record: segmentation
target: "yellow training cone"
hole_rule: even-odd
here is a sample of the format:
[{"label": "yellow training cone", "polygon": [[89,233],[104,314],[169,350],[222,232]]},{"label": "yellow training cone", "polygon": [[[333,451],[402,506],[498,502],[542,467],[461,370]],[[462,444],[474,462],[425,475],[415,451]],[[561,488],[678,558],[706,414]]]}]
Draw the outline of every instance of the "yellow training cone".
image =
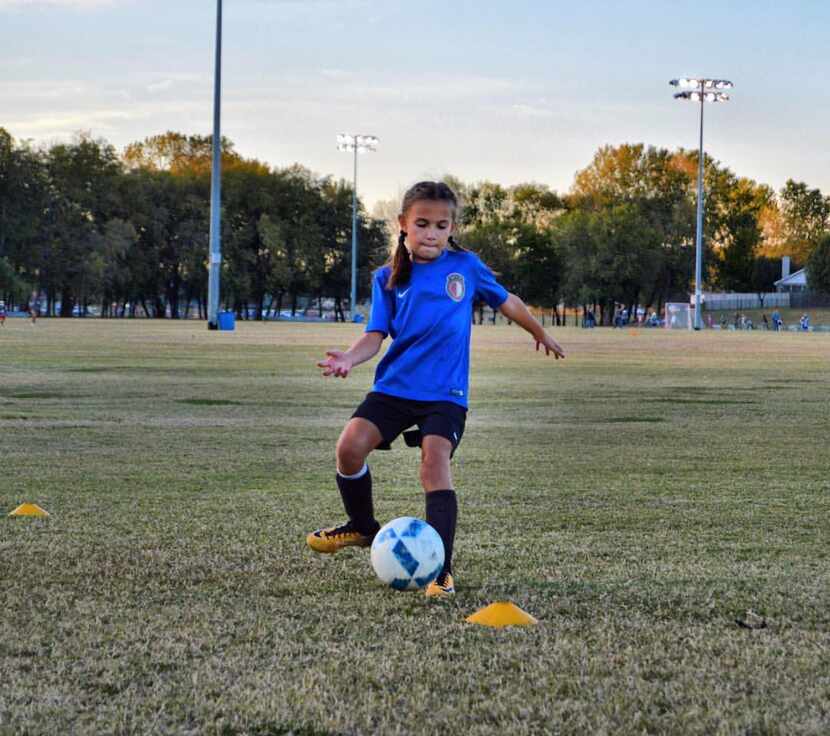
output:
[{"label": "yellow training cone", "polygon": [[18,507],[7,515],[13,517],[23,516],[48,517],[49,513],[36,504],[29,503],[25,503],[18,506]]},{"label": "yellow training cone", "polygon": [[511,602],[495,602],[481,609],[467,618],[466,622],[498,628],[515,625],[532,625],[537,624],[538,620]]}]

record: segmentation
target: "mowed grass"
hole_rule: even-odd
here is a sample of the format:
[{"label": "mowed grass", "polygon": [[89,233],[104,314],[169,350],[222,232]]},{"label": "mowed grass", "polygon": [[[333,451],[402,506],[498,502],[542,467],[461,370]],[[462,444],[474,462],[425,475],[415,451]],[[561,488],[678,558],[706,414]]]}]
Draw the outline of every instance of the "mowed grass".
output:
[{"label": "mowed grass", "polygon": [[[570,354],[564,363],[542,357],[519,327],[475,327],[471,413],[453,468],[461,504],[455,560],[458,595],[442,603],[384,588],[372,574],[366,549],[318,557],[303,544],[306,531],[344,519],[334,480],[334,445],[341,428],[372,382],[373,362],[346,380],[323,380],[313,365],[327,348],[347,346],[360,332],[352,325],[240,324],[234,333],[209,333],[200,322],[8,320],[0,342],[0,734],[252,734],[825,734],[830,732],[830,405],[830,335],[561,329],[556,334]],[[399,444],[371,457],[379,519],[423,514],[417,453]],[[512,601],[541,620],[538,626],[496,630],[465,624],[465,616],[499,599]],[[49,510],[50,519],[8,519],[4,514],[26,500]]]}]

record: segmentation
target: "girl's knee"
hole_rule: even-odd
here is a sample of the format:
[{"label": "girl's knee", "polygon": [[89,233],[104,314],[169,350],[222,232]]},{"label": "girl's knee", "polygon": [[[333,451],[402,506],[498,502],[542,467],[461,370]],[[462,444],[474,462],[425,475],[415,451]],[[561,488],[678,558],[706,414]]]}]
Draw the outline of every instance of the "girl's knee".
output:
[{"label": "girl's knee", "polygon": [[345,436],[341,436],[336,447],[336,454],[337,466],[340,471],[345,474],[353,474],[359,472],[366,460],[368,453],[361,444]]},{"label": "girl's knee", "polygon": [[449,457],[445,457],[440,453],[423,453],[420,471],[420,477],[423,487],[430,489],[444,485],[449,481],[450,475],[450,464]]}]

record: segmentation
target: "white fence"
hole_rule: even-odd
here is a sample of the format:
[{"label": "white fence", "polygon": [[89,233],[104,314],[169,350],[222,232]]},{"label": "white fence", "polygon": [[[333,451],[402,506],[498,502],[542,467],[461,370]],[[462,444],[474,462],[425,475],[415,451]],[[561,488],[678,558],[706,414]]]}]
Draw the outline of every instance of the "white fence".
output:
[{"label": "white fence", "polygon": [[790,307],[790,292],[775,292],[760,295],[756,293],[708,293],[704,294],[703,311],[729,310],[768,309]]}]

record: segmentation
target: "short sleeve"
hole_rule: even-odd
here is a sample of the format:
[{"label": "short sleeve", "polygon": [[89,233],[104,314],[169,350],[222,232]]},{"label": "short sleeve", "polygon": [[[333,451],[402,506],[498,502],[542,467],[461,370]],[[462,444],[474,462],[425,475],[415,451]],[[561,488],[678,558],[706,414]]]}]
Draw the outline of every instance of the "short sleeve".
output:
[{"label": "short sleeve", "polygon": [[475,297],[476,301],[483,300],[494,310],[501,306],[507,299],[509,295],[506,289],[500,284],[499,284],[491,270],[476,255],[477,283]]},{"label": "short sleeve", "polygon": [[374,274],[372,286],[372,295],[370,316],[364,332],[380,332],[385,336],[389,335],[393,316],[394,300],[394,291],[384,288],[389,276],[389,268],[381,268]]}]

